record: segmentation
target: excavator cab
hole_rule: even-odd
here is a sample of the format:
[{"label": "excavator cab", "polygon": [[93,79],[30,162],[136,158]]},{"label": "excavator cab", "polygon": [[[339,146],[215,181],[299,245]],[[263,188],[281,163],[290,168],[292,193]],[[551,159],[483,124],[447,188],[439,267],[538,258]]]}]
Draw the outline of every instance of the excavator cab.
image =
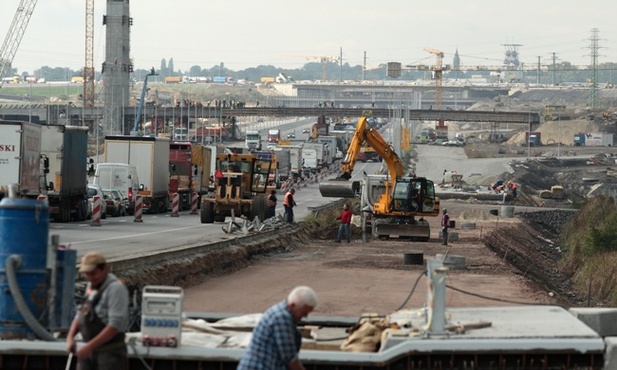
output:
[{"label": "excavator cab", "polygon": [[397,180],[394,187],[390,208],[390,212],[405,214],[416,214],[424,216],[435,216],[439,214],[439,207],[435,200],[434,183],[426,178],[409,178],[405,177]]},{"label": "excavator cab", "polygon": [[271,170],[272,162],[264,161],[260,160],[253,163],[253,167],[251,187],[251,191],[255,193],[265,193],[268,189],[268,181]]}]

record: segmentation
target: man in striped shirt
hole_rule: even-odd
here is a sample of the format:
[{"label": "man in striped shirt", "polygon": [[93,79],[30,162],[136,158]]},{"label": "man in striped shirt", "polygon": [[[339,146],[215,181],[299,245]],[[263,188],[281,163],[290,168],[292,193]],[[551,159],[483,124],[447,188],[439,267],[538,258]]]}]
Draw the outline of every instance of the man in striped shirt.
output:
[{"label": "man in striped shirt", "polygon": [[249,346],[238,364],[237,370],[305,370],[298,357],[301,345],[301,335],[297,328],[297,324],[313,310],[317,303],[317,296],[312,288],[305,286],[300,286],[293,289],[286,299],[270,307],[265,313],[253,332]]}]

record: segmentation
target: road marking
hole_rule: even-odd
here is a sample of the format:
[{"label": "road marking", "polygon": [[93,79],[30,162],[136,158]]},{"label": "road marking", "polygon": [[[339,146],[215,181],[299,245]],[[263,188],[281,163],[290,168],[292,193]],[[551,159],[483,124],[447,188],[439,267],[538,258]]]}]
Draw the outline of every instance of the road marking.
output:
[{"label": "road marking", "polygon": [[106,238],[96,239],[92,239],[87,241],[77,242],[72,242],[69,244],[73,245],[86,244],[95,242],[110,241],[115,240],[132,238],[151,235],[184,230],[200,227],[205,227],[202,225],[196,225],[194,226],[184,227],[180,228],[163,230],[156,232],[150,232],[146,233],[134,234],[126,236],[121,236]]}]

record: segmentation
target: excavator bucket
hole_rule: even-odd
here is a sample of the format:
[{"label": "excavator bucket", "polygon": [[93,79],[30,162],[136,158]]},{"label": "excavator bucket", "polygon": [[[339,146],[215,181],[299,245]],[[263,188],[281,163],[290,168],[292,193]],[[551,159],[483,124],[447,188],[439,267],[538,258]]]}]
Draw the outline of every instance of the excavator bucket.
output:
[{"label": "excavator bucket", "polygon": [[321,182],[319,185],[320,194],[324,197],[347,198],[351,198],[359,196],[360,191],[360,181],[350,181],[332,180]]}]

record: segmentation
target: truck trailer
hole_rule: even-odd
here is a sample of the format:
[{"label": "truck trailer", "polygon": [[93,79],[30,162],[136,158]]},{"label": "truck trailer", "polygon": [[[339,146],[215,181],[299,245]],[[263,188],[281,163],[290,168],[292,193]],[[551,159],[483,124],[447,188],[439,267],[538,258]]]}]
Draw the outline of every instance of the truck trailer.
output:
[{"label": "truck trailer", "polygon": [[290,176],[294,179],[302,175],[303,163],[302,151],[303,145],[299,144],[300,145],[292,145],[282,146],[280,147],[286,150],[289,150],[290,164]]},{"label": "truck trailer", "polygon": [[41,157],[49,162],[49,169],[45,181],[46,194],[48,198],[50,218],[57,222],[67,222],[71,220],[80,221],[85,220],[87,216],[87,173],[84,163],[87,159],[88,135],[88,129],[84,127],[57,125],[42,125],[41,146]]},{"label": "truck trailer", "polygon": [[[35,199],[40,194],[42,181],[40,163],[41,139],[41,126],[27,122],[15,121],[0,121],[0,199],[8,195],[8,185],[13,184],[18,184],[18,192],[23,197]],[[83,162],[80,166],[83,170]]]},{"label": "truck trailer", "polygon": [[311,172],[319,172],[321,168],[329,166],[330,162],[329,161],[330,156],[328,150],[328,146],[326,143],[312,142],[307,142],[303,144],[302,155],[304,163],[304,167],[310,169]]},{"label": "truck trailer", "polygon": [[277,189],[281,187],[281,183],[291,178],[292,175],[291,170],[291,158],[290,149],[278,147],[272,150],[276,153],[277,160],[276,164],[277,178]]},{"label": "truck trailer", "polygon": [[105,136],[105,162],[130,164],[136,167],[140,183],[138,193],[143,198],[143,213],[166,213],[168,204],[169,176],[170,138],[160,137],[116,136]]},{"label": "truck trailer", "polygon": [[208,193],[210,184],[211,162],[212,155],[211,148],[205,146],[197,143],[185,142],[171,142],[169,154],[170,170],[169,193],[178,193],[180,199],[179,210],[187,210],[191,208],[192,193],[196,192],[200,197]]}]

